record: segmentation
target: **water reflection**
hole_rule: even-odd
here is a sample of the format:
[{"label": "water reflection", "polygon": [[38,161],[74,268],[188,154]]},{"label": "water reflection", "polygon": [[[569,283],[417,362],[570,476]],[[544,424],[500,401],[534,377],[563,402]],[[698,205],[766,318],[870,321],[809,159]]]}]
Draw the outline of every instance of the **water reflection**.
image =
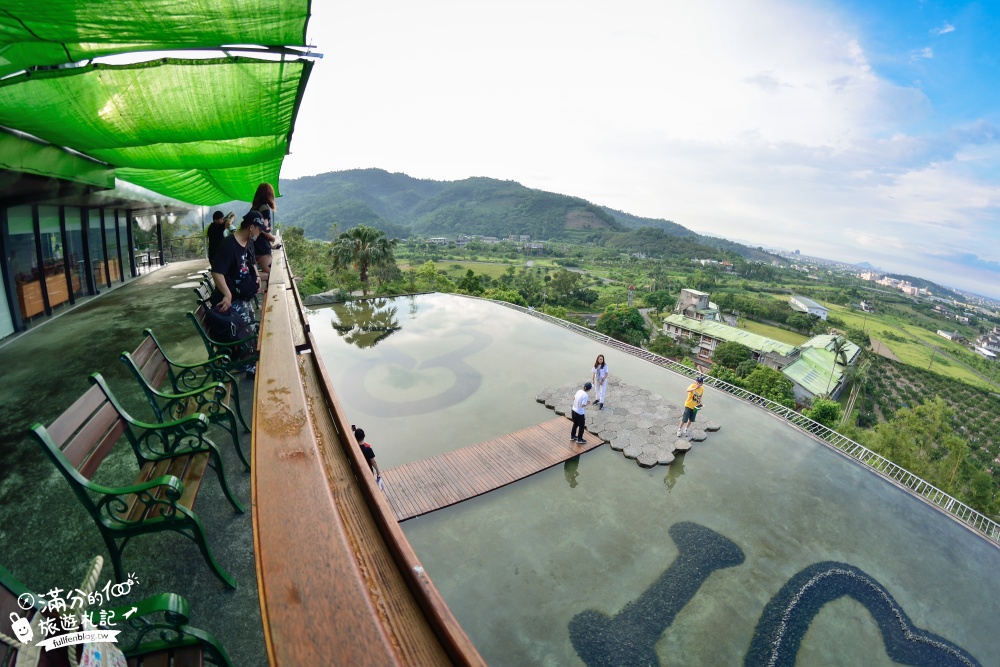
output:
[{"label": "water reflection", "polygon": [[390,305],[391,300],[383,298],[348,301],[333,308],[340,322],[331,319],[331,325],[345,341],[362,349],[372,348],[390,336],[401,328],[396,317],[397,309],[395,305]]},{"label": "water reflection", "polygon": [[564,474],[570,488],[576,488],[578,485],[577,479],[578,475],[578,468],[580,459],[579,454],[565,461],[564,466]]},{"label": "water reflection", "polygon": [[684,454],[679,454],[672,463],[668,466],[666,475],[664,479],[664,485],[669,493],[677,483],[679,477],[684,474]]}]

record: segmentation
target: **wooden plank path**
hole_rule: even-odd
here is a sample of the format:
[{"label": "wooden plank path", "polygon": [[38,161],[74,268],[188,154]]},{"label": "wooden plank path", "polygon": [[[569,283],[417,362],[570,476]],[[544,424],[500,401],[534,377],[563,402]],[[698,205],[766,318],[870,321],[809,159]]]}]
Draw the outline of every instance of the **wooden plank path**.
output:
[{"label": "wooden plank path", "polygon": [[520,480],[604,444],[603,440],[590,433],[586,434],[587,445],[578,445],[569,440],[571,422],[564,416],[488,441],[430,458],[383,470],[386,497],[399,522],[452,505]]}]

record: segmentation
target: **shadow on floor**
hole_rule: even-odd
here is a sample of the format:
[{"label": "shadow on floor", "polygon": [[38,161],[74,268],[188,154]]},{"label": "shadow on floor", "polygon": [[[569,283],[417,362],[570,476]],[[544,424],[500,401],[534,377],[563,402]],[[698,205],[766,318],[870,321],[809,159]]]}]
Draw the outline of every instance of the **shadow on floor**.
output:
[{"label": "shadow on floor", "polygon": [[[63,478],[28,432],[33,423],[49,424],[90,386],[88,375],[101,371],[128,411],[141,419],[151,419],[151,411],[118,355],[140,345],[144,328],[152,328],[170,356],[180,361],[203,361],[208,355],[185,313],[197,306],[192,290],[206,264],[205,260],[173,263],[105,293],[0,347],[0,368],[4,369],[0,389],[0,563],[35,592],[43,593],[55,587],[71,590],[79,585],[92,556],[103,555],[106,563],[99,585],[114,577],[108,554],[96,527]],[[239,589],[230,592],[212,573],[194,543],[175,533],[140,536],[127,545],[122,564],[127,572],[136,572],[139,583],[131,597],[135,599],[167,591],[185,596],[191,604],[191,624],[216,634],[237,667],[267,665],[257,592],[251,520],[250,477],[236,458],[229,436],[214,426],[210,436],[220,447],[230,485],[248,513],[238,515],[224,497],[214,472],[207,471],[195,508],[206,529],[209,545],[220,565],[238,580]],[[138,471],[133,453],[123,438],[95,476],[95,482],[130,484]],[[249,421],[252,408],[253,382],[241,380],[242,405]],[[242,434],[244,451],[250,454],[250,435]]]}]

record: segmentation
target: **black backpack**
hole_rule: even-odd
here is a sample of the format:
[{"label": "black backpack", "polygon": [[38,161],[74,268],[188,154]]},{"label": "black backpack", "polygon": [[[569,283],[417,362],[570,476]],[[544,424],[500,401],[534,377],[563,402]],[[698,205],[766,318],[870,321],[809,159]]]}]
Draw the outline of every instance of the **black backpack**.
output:
[{"label": "black backpack", "polygon": [[[222,312],[216,307],[206,309],[206,322],[209,334],[213,340],[222,343],[233,342],[255,337],[255,330],[248,324],[232,309]],[[240,357],[245,356],[247,352],[251,353],[255,347],[252,342],[246,344],[247,350],[239,350],[235,356]]]}]

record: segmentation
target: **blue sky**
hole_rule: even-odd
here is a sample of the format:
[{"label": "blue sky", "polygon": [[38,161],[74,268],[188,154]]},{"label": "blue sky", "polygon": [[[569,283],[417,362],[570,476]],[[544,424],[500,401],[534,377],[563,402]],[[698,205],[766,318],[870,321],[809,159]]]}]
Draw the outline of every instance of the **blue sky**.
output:
[{"label": "blue sky", "polygon": [[863,262],[1000,298],[1000,90],[998,76],[1000,5],[950,2],[821,2],[704,0],[696,3],[517,0],[490,2],[371,0],[365,3],[314,3],[309,39],[325,57],[316,64],[299,116],[283,178],[354,168],[377,167],[421,178],[451,180],[480,176],[515,180],[527,186],[577,196],[638,215],[672,220],[700,232],[850,262]]}]

